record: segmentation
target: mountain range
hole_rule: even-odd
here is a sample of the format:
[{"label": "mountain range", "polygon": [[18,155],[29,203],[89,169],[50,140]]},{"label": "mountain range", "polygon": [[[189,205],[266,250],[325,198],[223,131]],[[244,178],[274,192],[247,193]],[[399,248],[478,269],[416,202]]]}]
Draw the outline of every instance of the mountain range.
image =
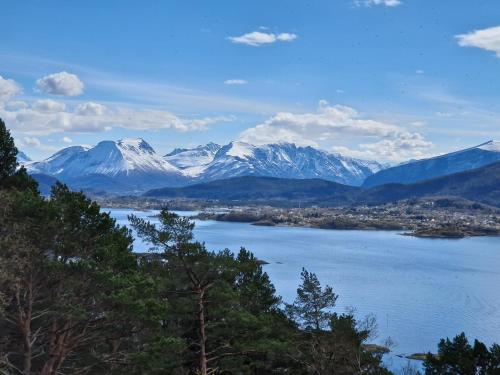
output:
[{"label": "mountain range", "polygon": [[52,176],[77,189],[91,190],[100,190],[117,193],[139,193],[153,188],[169,186],[183,186],[199,182],[204,182],[239,176],[263,176],[298,179],[307,178],[319,178],[348,185],[361,185],[366,177],[380,170],[382,166],[375,162],[356,159],[330,153],[310,147],[300,147],[293,144],[286,143],[257,146],[242,142],[232,142],[223,146],[211,143],[190,149],[176,149],[164,156],[159,155],[145,140],[139,138],[116,141],[103,141],[91,148],[80,146],[68,147],[56,153],[47,159],[39,162],[25,162],[24,164],[31,174]]},{"label": "mountain range", "polygon": [[26,155],[21,155],[20,161],[36,179],[46,182],[56,179],[66,183],[73,188],[88,191],[124,194],[141,194],[151,189],[180,187],[243,176],[266,177],[285,179],[318,179],[350,186],[361,186],[364,190],[388,184],[412,184],[478,168],[500,161],[500,142],[490,141],[477,146],[427,159],[411,161],[393,167],[385,168],[377,162],[357,159],[331,153],[311,147],[302,147],[289,143],[270,144],[257,146],[237,141],[224,145],[210,143],[193,148],[178,148],[163,156],[159,154],[142,138],[115,141],[102,141],[93,147],[73,146],[61,150],[45,160],[38,162],[30,161]]}]

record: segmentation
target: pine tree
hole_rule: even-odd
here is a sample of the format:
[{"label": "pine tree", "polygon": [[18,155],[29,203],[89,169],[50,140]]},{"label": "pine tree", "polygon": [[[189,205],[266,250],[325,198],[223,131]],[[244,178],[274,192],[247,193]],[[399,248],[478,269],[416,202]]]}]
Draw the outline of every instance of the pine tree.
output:
[{"label": "pine tree", "polygon": [[322,288],[316,274],[309,272],[303,268],[301,274],[302,283],[297,290],[297,297],[292,305],[287,305],[287,310],[292,319],[294,319],[303,327],[307,329],[319,331],[328,327],[332,316],[331,310],[335,305],[338,297],[333,291],[332,287],[328,286]]},{"label": "pine tree", "polygon": [[140,236],[150,242],[161,255],[161,259],[154,267],[170,306],[170,315],[163,318],[166,326],[171,330],[170,334],[181,337],[185,340],[184,361],[185,370],[204,375],[222,372],[233,373],[271,373],[271,364],[280,350],[284,351],[283,335],[290,332],[286,330],[287,322],[286,317],[278,311],[280,299],[274,295],[275,289],[255,257],[243,248],[237,257],[228,250],[213,252],[206,249],[204,245],[193,240],[192,231],[195,225],[189,220],[163,209],[159,215],[160,225],[156,226],[132,215],[129,219]]},{"label": "pine tree", "polygon": [[18,165],[17,160],[17,155],[18,151],[15,146],[14,141],[9,131],[6,127],[5,123],[0,119],[0,186],[3,181],[14,174]]}]

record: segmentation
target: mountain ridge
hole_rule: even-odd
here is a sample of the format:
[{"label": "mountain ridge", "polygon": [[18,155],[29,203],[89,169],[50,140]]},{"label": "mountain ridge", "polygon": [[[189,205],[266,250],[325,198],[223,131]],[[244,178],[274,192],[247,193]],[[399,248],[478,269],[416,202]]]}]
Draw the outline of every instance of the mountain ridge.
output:
[{"label": "mountain ridge", "polygon": [[28,162],[24,164],[30,173],[48,175],[56,178],[76,188],[98,188],[112,192],[137,193],[158,187],[171,186],[180,186],[238,176],[252,175],[287,178],[320,178],[349,185],[360,185],[367,176],[383,167],[376,162],[350,158],[309,147],[302,147],[289,143],[272,144],[257,146],[242,142],[234,141],[222,146],[212,142],[192,148],[178,148],[161,157],[143,138],[131,138],[117,141],[103,140],[93,147],[73,146],[61,150],[41,162]]},{"label": "mountain ridge", "polygon": [[365,189],[389,183],[401,183],[403,184],[414,183],[428,179],[452,174],[470,170],[500,161],[500,141],[490,140],[479,145],[437,156],[430,158],[418,160],[402,164],[385,169],[368,176],[362,185]]},{"label": "mountain ridge", "polygon": [[412,184],[388,184],[368,189],[344,185],[329,181],[318,179],[285,179],[269,177],[249,176],[237,177],[192,185],[186,187],[153,189],[143,194],[148,197],[167,198],[207,199],[225,201],[275,201],[291,199],[308,201],[319,205],[330,205],[383,204],[408,199],[449,196],[460,198],[500,207],[500,161],[479,168],[423,181]]}]

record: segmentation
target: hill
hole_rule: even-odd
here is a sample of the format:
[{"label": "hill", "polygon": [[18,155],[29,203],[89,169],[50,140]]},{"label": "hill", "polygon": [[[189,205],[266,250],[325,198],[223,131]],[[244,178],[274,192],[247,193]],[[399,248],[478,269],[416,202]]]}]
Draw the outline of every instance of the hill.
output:
[{"label": "hill", "polygon": [[428,180],[413,184],[388,184],[373,188],[365,191],[359,198],[361,202],[376,204],[414,198],[434,196],[454,196],[495,206],[500,207],[500,161],[483,167]]},{"label": "hill", "polygon": [[494,141],[490,141],[477,146],[432,158],[414,161],[403,164],[382,170],[366,178],[362,186],[366,188],[392,183],[410,184],[430,179],[474,169],[499,161],[500,161],[500,142]]},{"label": "hill", "polygon": [[230,201],[246,201],[289,200],[293,201],[327,199],[338,204],[348,204],[358,195],[359,188],[319,179],[286,179],[270,177],[245,176],[215,181],[178,188],[166,188],[150,190],[143,195],[153,197],[176,198],[207,199]]}]

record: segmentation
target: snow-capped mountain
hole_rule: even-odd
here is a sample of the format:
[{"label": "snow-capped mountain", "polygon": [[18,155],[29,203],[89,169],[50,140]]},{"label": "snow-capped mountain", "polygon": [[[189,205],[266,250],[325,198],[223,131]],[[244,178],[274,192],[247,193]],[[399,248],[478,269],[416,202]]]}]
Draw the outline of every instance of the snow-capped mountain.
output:
[{"label": "snow-capped mountain", "polygon": [[27,163],[32,161],[32,159],[27,155],[23,152],[22,151],[18,151],[17,158],[18,163],[22,165],[26,164]]},{"label": "snow-capped mountain", "polygon": [[29,173],[41,173],[55,176],[56,175],[62,175],[65,171],[70,165],[69,162],[71,158],[78,154],[87,152],[89,149],[85,147],[81,146],[73,146],[62,149],[48,158],[40,162],[29,163],[25,165]]},{"label": "snow-capped mountain", "polygon": [[116,142],[112,141],[103,141],[91,148],[76,146],[63,149],[44,161],[28,164],[27,168],[30,173],[40,173],[56,177],[72,186],[85,189],[93,188],[111,191],[128,192],[140,191],[155,186],[159,187],[168,185],[175,186],[184,185],[187,181],[181,171],[155,152],[153,148],[141,138],[135,139],[124,139]]},{"label": "snow-capped mountain", "polygon": [[165,155],[165,159],[170,163],[180,169],[183,169],[204,166],[212,162],[218,150],[220,150],[221,146],[215,143],[211,142],[205,145],[200,145],[195,148],[190,149],[182,148],[176,148],[171,152]]},{"label": "snow-capped mountain", "polygon": [[264,176],[286,178],[318,178],[350,185],[361,185],[365,178],[381,169],[381,165],[375,162],[360,160],[326,152],[310,147],[299,147],[293,144],[287,143],[272,144],[257,146],[242,142],[232,142],[219,149],[210,163],[186,168],[184,174],[197,177],[198,180],[207,181],[242,176]]},{"label": "snow-capped mountain", "polygon": [[474,147],[454,152],[431,158],[413,161],[379,171],[373,175],[369,176],[362,186],[368,188],[389,183],[400,183],[407,184],[469,170],[481,167],[495,162],[500,161],[500,141],[489,141]]},{"label": "snow-capped mountain", "polygon": [[25,163],[29,173],[52,176],[77,189],[92,189],[123,193],[133,193],[161,187],[172,187],[240,176],[263,176],[300,179],[309,178],[318,178],[350,185],[360,185],[366,177],[381,169],[381,165],[375,162],[365,161],[333,154],[310,147],[299,147],[293,144],[286,143],[257,146],[242,142],[232,142],[224,146],[211,143],[191,149],[176,149],[163,157],[156,153],[150,145],[141,139],[126,139],[118,141],[103,141],[91,148],[80,146],[68,147],[56,153],[44,161]]}]

